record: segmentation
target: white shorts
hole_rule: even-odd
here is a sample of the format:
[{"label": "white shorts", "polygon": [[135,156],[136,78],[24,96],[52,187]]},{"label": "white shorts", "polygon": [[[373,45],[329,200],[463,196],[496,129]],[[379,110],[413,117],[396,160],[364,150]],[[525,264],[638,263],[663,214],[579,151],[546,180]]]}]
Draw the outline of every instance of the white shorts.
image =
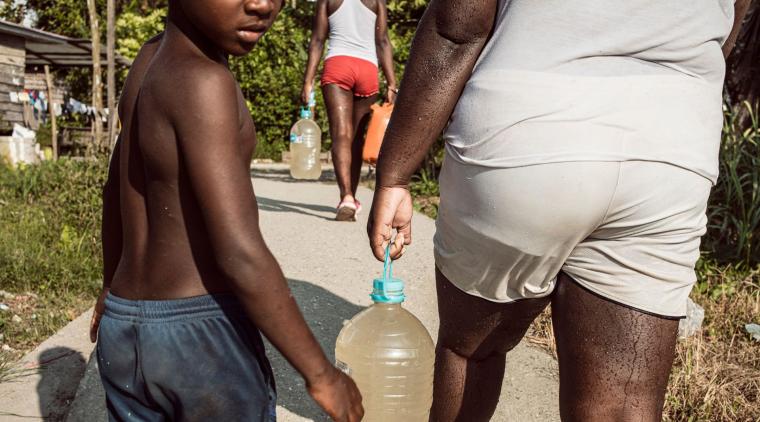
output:
[{"label": "white shorts", "polygon": [[696,279],[694,267],[699,255],[700,238],[706,231],[706,206],[712,183],[698,174],[669,164],[640,161],[610,162],[568,162],[509,168],[490,168],[463,164],[447,156],[440,176],[441,200],[434,243],[437,268],[455,285],[465,292],[495,302],[509,302],[521,299],[547,296],[553,291],[559,271],[563,271],[583,287],[614,302],[646,312],[667,317],[682,317],[685,313],[687,298]]}]

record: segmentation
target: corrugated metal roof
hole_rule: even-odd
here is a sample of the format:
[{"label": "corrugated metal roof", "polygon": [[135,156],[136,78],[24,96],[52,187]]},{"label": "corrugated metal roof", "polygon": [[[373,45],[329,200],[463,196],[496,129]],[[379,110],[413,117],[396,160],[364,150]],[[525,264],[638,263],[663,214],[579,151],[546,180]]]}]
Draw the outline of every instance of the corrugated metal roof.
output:
[{"label": "corrugated metal roof", "polygon": [[[26,65],[48,65],[62,67],[80,67],[92,65],[92,42],[88,39],[72,38],[36,29],[26,27],[6,21],[0,20],[0,34],[4,34],[24,38],[26,46]],[[117,64],[129,66],[131,61],[117,54],[116,59]],[[104,66],[106,59],[106,48],[102,46],[101,53]]]}]

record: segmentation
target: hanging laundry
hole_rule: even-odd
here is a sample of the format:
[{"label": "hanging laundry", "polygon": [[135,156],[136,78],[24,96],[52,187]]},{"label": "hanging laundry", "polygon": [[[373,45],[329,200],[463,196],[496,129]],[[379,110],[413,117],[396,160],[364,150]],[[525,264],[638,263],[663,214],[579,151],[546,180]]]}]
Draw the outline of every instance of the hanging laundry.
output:
[{"label": "hanging laundry", "polygon": [[90,107],[70,97],[67,104],[67,108],[71,113],[82,114],[89,114],[89,109]]}]

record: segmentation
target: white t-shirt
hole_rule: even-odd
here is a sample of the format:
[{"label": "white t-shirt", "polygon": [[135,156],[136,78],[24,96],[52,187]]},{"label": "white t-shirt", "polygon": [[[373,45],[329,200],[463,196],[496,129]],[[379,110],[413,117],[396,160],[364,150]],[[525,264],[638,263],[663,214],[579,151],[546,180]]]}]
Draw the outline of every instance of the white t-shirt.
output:
[{"label": "white t-shirt", "polygon": [[514,167],[564,161],[618,161],[639,160],[665,162],[691,170],[715,182],[718,171],[718,152],[723,119],[722,91],[725,68],[721,47],[731,30],[734,13],[734,0],[500,0],[494,33],[482,52],[452,116],[445,134],[448,154],[462,162],[491,167]]}]

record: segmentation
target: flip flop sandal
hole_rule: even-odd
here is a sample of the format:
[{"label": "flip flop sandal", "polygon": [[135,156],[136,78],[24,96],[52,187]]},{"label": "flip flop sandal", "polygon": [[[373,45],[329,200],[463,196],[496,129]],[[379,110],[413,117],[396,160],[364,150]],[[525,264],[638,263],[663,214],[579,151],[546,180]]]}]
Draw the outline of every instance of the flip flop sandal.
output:
[{"label": "flip flop sandal", "polygon": [[357,207],[354,201],[342,201],[337,207],[337,211],[335,219],[337,221],[355,221],[355,216],[357,212]]},{"label": "flip flop sandal", "polygon": [[362,206],[360,201],[355,199],[356,211],[357,216],[362,210]]}]

